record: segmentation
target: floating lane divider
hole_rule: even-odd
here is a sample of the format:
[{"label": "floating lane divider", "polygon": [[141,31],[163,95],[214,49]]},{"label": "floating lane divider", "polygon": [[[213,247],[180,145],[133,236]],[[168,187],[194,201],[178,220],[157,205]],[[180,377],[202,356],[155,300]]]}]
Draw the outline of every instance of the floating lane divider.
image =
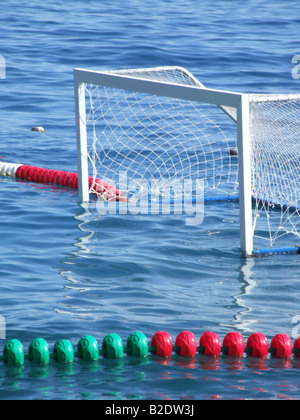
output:
[{"label": "floating lane divider", "polygon": [[216,196],[200,198],[195,197],[189,198],[181,198],[175,199],[177,198],[172,198],[165,200],[153,201],[153,203],[162,204],[167,204],[174,205],[178,204],[185,203],[197,204],[202,202],[205,204],[215,203],[220,202],[238,202],[239,200],[239,196],[237,195],[228,195],[224,196]]},{"label": "floating lane divider", "polygon": [[198,353],[206,356],[219,357],[222,353],[226,356],[242,358],[245,354],[257,358],[267,358],[269,353],[273,357],[283,359],[290,359],[294,353],[294,358],[300,358],[300,337],[296,339],[293,345],[289,336],[285,334],[278,334],[274,336],[269,347],[267,337],[260,333],[254,333],[249,336],[246,347],[242,334],[235,332],[231,332],[226,335],[221,346],[221,341],[218,335],[210,331],[204,332],[200,338],[198,347],[195,335],[189,331],[182,331],[176,338],[174,347],[170,335],[164,331],[158,331],[153,336],[149,347],[147,337],[141,332],[134,332],[129,336],[125,348],[120,336],[114,333],[106,335],[103,340],[101,349],[99,349],[97,341],[92,335],[86,335],[78,341],[77,352],[75,352],[72,343],[67,340],[60,340],[55,343],[52,354],[50,354],[48,343],[42,338],[38,338],[32,341],[26,356],[22,344],[19,340],[13,339],[6,342],[0,361],[5,362],[8,366],[22,368],[26,360],[42,366],[48,365],[52,359],[61,364],[72,364],[76,357],[84,361],[99,361],[100,355],[108,359],[122,359],[125,353],[130,356],[138,358],[145,358],[152,354],[162,358],[170,358],[174,352],[184,358],[193,358]]},{"label": "floating lane divider", "polygon": [[[31,166],[19,164],[15,164],[0,162],[0,175],[13,177],[41,184],[54,184],[74,189],[78,189],[78,174],[76,173],[57,170],[47,169]],[[122,201],[127,202],[126,197],[117,188],[102,180],[89,177],[89,188],[96,194],[107,200]]]}]

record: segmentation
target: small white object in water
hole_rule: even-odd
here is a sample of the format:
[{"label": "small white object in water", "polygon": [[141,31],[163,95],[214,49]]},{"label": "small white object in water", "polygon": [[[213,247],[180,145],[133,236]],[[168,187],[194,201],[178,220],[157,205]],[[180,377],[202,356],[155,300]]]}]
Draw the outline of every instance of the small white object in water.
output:
[{"label": "small white object in water", "polygon": [[42,127],[34,127],[30,130],[32,131],[41,132],[45,132],[45,129]]}]

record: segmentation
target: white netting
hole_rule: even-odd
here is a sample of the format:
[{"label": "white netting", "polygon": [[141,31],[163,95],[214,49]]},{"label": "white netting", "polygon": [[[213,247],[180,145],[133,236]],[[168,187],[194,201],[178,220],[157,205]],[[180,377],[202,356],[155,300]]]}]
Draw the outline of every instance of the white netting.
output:
[{"label": "white netting", "polygon": [[[264,242],[272,247],[275,241],[284,237],[289,233],[300,237],[300,218],[299,214],[300,204],[300,97],[295,95],[265,96],[251,95],[250,116],[252,183],[253,195],[255,199],[254,218],[254,234],[260,244]],[[295,243],[295,238],[290,243],[292,247]],[[277,244],[284,243],[279,240]]]},{"label": "white netting", "polygon": [[[205,195],[229,195],[235,193],[238,185],[237,172],[237,158],[229,153],[229,149],[236,149],[236,125],[218,106],[180,100],[87,84],[86,88],[87,128],[89,141],[88,150],[89,158],[93,171],[92,176],[106,180],[120,188],[120,173],[126,172],[127,188],[122,185],[122,192],[130,197],[137,184],[141,187],[147,185],[147,193],[157,190],[162,196],[164,188],[169,191],[168,186],[188,180],[204,179]],[[189,73],[180,68],[158,68],[142,70],[128,70],[114,73],[137,78],[190,86],[204,86]],[[171,191],[176,195],[176,188]]]},{"label": "white netting", "polygon": [[134,77],[140,79],[157,81],[176,84],[180,85],[193,86],[204,87],[204,85],[199,81],[189,72],[185,69],[180,67],[154,67],[156,68],[134,69],[128,69],[108,72],[110,73],[119,75],[128,76]]}]

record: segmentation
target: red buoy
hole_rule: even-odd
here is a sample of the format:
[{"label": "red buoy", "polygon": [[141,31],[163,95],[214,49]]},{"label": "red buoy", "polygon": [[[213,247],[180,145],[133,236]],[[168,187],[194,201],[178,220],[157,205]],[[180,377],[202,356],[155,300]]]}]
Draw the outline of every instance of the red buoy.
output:
[{"label": "red buoy", "polygon": [[[195,336],[192,332],[188,331],[182,331],[177,337],[175,343],[175,347],[181,348],[178,350],[178,354],[183,357],[192,357],[196,355],[197,351],[197,341]],[[177,354],[177,349],[176,352]]]},{"label": "red buoy", "polygon": [[295,340],[293,349],[295,350],[299,350],[295,352],[294,353],[295,358],[300,358],[300,337],[299,337]]},{"label": "red buoy", "polygon": [[223,350],[224,354],[231,356],[238,357],[242,357],[244,353],[245,349],[245,345],[244,340],[241,334],[237,332],[229,332],[225,337],[223,341]]},{"label": "red buoy", "polygon": [[160,357],[170,357],[172,354],[173,348],[171,336],[166,332],[162,331],[157,331],[153,336],[151,342],[151,347],[157,348],[156,349],[155,354]]},{"label": "red buoy", "polygon": [[221,342],[219,336],[213,332],[209,331],[203,333],[201,337],[200,336],[199,347],[205,348],[203,352],[202,350],[199,352],[207,356],[213,356],[215,357],[220,356],[221,350]]},{"label": "red buoy", "polygon": [[273,349],[272,354],[274,357],[281,358],[291,358],[292,353],[293,351],[293,347],[292,342],[289,336],[285,334],[276,334],[278,335],[274,336],[271,342],[271,349]]},{"label": "red buoy", "polygon": [[237,156],[238,154],[238,150],[236,149],[230,149],[228,153],[230,156]]},{"label": "red buoy", "polygon": [[260,333],[254,333],[249,336],[249,337],[247,341],[247,348],[252,350],[251,351],[247,353],[254,357],[257,357],[264,358],[268,356],[269,347],[268,346],[268,341],[265,335]]}]

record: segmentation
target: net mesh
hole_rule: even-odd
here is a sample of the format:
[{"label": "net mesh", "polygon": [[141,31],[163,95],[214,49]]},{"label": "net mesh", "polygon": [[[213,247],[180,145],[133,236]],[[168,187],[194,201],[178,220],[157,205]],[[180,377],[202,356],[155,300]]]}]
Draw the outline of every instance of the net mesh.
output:
[{"label": "net mesh", "polygon": [[154,67],[156,68],[134,69],[128,69],[116,71],[112,71],[109,73],[120,75],[134,77],[140,79],[157,81],[162,82],[171,83],[180,85],[193,86],[204,87],[204,85],[199,81],[189,72],[185,69],[180,67]]},{"label": "net mesh", "polygon": [[[144,187],[146,194],[151,193],[151,198],[171,193],[175,197],[182,192],[181,188],[174,188],[174,184],[180,187],[187,178],[193,182],[198,179],[204,180],[205,195],[227,195],[235,193],[238,185],[237,174],[237,158],[229,153],[230,149],[236,149],[236,126],[229,117],[216,106],[151,95],[86,84],[87,106],[87,129],[89,141],[88,154],[93,177],[108,181],[122,190],[130,200],[138,185],[139,191]],[[136,71],[128,70],[116,73],[132,77],[190,86],[204,86],[188,73],[178,68],[162,68]],[[126,172],[127,185],[120,185],[120,174]]]},{"label": "net mesh", "polygon": [[[268,244],[273,247],[276,239],[277,244],[281,244],[284,236],[292,234],[300,238],[300,220],[299,216],[300,204],[300,103],[299,96],[264,96],[252,95],[250,101],[250,124],[251,146],[252,185],[254,201],[254,235],[259,244]],[[291,244],[295,244],[295,239],[291,239]]]}]

